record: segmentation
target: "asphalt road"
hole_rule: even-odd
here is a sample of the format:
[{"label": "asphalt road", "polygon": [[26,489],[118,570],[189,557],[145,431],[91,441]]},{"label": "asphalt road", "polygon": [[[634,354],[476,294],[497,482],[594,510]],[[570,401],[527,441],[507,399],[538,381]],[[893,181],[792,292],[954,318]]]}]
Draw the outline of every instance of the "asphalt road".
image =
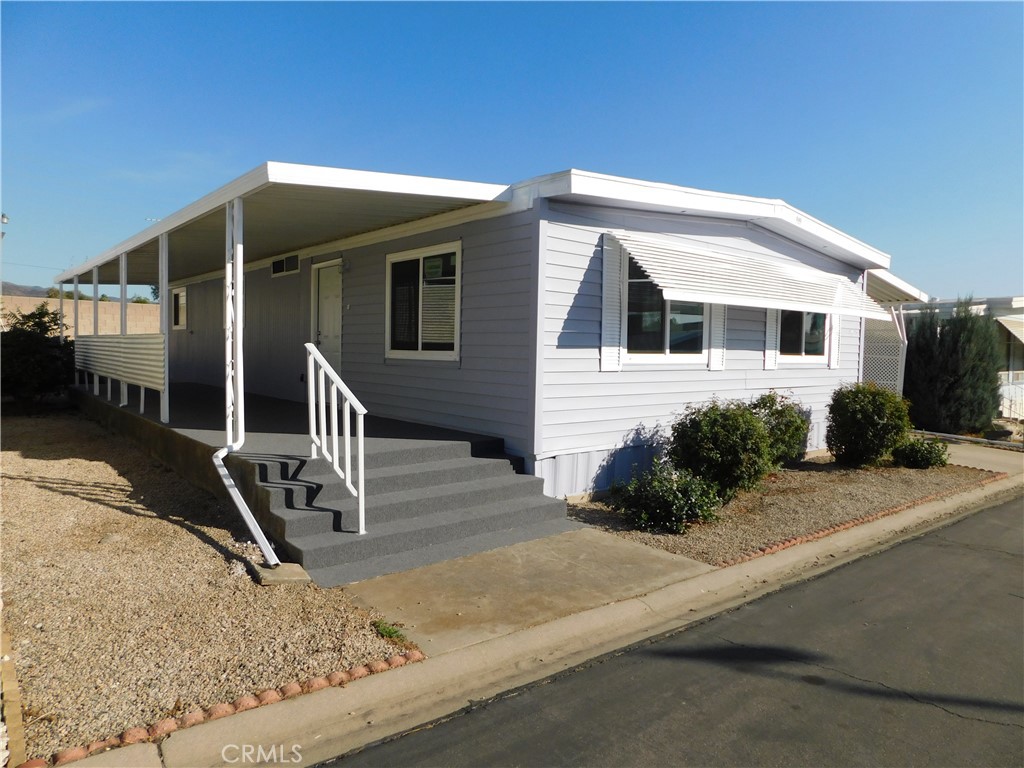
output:
[{"label": "asphalt road", "polygon": [[762,599],[674,635],[598,659],[587,665],[493,700],[443,722],[335,761],[340,768],[367,766],[1014,766],[1024,766],[1024,505],[1020,500],[983,511],[958,523]]}]

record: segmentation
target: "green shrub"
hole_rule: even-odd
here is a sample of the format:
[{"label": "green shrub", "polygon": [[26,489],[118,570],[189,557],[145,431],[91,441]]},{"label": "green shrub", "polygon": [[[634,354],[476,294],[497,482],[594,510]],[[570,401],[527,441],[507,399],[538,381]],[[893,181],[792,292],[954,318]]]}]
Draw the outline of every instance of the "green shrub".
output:
[{"label": "green shrub", "polygon": [[875,463],[905,441],[910,424],[906,402],[898,395],[873,383],[860,383],[839,387],[833,394],[828,410],[826,444],[837,463],[855,467]]},{"label": "green shrub", "polygon": [[671,457],[674,465],[714,484],[723,503],[733,498],[738,491],[754,487],[774,468],[772,448],[768,430],[761,418],[748,405],[738,402],[716,402],[693,408],[675,423],[672,428]]},{"label": "green shrub", "polygon": [[715,510],[720,506],[715,487],[686,471],[675,469],[666,457],[656,457],[650,470],[640,475],[635,474],[628,484],[613,487],[610,500],[611,507],[621,512],[632,526],[643,531],[684,532],[690,523],[716,519]]},{"label": "green shrub", "polygon": [[777,465],[792,465],[801,461],[805,458],[809,426],[809,419],[794,401],[773,391],[754,399],[749,406],[763,421],[768,431],[772,455],[772,462]]},{"label": "green shrub", "polygon": [[61,325],[58,313],[49,309],[45,303],[41,303],[34,311],[25,313],[19,311],[7,313],[5,317],[8,328],[0,334],[0,392],[21,401],[36,401],[47,395],[60,394],[72,383],[74,372],[74,343],[59,337]]},{"label": "green shrub", "polygon": [[923,469],[946,466],[948,462],[948,448],[944,443],[934,440],[912,439],[894,448],[892,454],[894,462],[900,466],[917,469]]}]

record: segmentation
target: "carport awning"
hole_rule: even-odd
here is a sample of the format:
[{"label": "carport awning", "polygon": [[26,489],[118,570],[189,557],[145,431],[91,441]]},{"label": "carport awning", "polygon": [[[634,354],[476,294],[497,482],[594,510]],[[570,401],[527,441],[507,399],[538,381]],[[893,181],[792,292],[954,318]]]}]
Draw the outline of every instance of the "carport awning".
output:
[{"label": "carport awning", "polygon": [[686,243],[617,231],[606,235],[614,239],[662,291],[665,299],[670,300],[827,313],[890,320],[891,315],[844,276],[820,271],[806,266],[776,261],[753,254],[737,254],[701,249]]},{"label": "carport awning", "polygon": [[501,185],[271,162],[266,163],[174,213],[92,259],[58,275],[54,282],[63,283],[84,275],[88,280],[94,267],[100,284],[119,283],[119,257],[126,253],[128,284],[155,284],[158,279],[158,245],[160,235],[167,233],[169,241],[169,279],[172,283],[223,270],[225,242],[225,205],[236,198],[244,199],[244,259],[247,264],[286,255],[481,204],[507,205],[507,186]]},{"label": "carport awning", "polygon": [[1024,343],[1024,316],[999,316],[994,318],[1009,331],[1015,338]]}]

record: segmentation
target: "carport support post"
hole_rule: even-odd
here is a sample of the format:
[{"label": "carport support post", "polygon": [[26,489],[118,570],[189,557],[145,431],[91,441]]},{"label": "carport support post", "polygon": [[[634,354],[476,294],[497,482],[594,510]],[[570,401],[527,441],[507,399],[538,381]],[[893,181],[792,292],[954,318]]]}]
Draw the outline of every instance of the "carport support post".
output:
[{"label": "carport support post", "polygon": [[159,314],[160,320],[160,332],[163,336],[163,389],[160,394],[160,419],[162,423],[169,423],[169,341],[170,317],[173,310],[171,297],[168,292],[168,263],[169,249],[168,232],[160,234],[158,242],[158,291],[160,306]]},{"label": "carport support post", "polygon": [[[122,253],[119,257],[120,310],[120,335],[123,337],[127,335],[127,253]],[[128,384],[122,380],[120,383],[120,407],[126,406],[128,402]]]},{"label": "carport support post", "polygon": [[[93,336],[98,336],[99,322],[99,310],[98,306],[99,300],[99,286],[98,267],[94,267],[92,271],[92,275],[93,295],[92,299],[93,309]],[[94,396],[99,396],[99,376],[94,370],[93,375],[93,392]]]},{"label": "carport support post", "polygon": [[241,198],[234,198],[226,207],[225,246],[225,371],[226,443],[234,451],[245,442],[244,363],[243,357],[244,343],[244,282],[243,259],[243,203]]},{"label": "carport support post", "polygon": [[[73,333],[76,339],[78,337],[80,328],[79,323],[79,276],[76,274],[73,278]],[[78,368],[76,363],[74,385],[78,386]]]}]

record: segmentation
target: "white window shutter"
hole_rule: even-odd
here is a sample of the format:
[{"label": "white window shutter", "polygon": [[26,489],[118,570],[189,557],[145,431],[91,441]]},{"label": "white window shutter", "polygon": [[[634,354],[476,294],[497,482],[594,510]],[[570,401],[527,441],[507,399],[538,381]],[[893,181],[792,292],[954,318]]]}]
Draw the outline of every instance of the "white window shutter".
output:
[{"label": "white window shutter", "polygon": [[841,326],[840,320],[841,316],[837,314],[829,315],[829,369],[839,368],[840,358]]},{"label": "white window shutter", "polygon": [[774,370],[778,368],[779,348],[779,338],[780,310],[776,309],[766,309],[766,316],[764,364],[764,370]]},{"label": "white window shutter", "polygon": [[622,371],[622,346],[621,342],[623,289],[623,258],[621,246],[610,237],[604,236],[602,240],[603,259],[602,264],[602,311],[601,334],[601,353],[600,366],[602,371]]},{"label": "white window shutter", "polygon": [[717,304],[712,304],[710,308],[710,333],[709,370],[725,370],[726,327],[727,309],[725,305]]}]

